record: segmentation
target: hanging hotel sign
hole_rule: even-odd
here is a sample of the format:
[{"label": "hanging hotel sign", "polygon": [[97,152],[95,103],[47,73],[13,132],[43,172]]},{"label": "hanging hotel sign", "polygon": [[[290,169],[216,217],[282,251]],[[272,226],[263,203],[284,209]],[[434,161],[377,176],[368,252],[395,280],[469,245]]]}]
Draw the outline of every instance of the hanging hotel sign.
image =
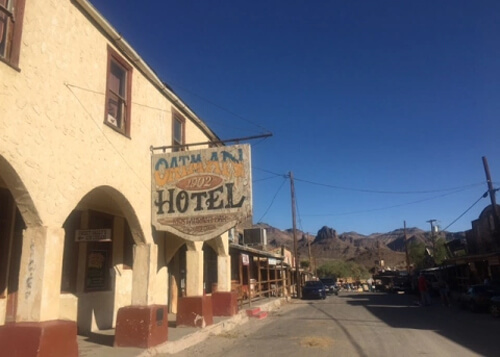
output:
[{"label": "hanging hotel sign", "polygon": [[157,230],[170,232],[190,241],[204,241],[215,237],[227,231],[241,221],[251,216],[252,208],[251,165],[250,146],[247,144],[168,153],[152,154],[152,223]]}]

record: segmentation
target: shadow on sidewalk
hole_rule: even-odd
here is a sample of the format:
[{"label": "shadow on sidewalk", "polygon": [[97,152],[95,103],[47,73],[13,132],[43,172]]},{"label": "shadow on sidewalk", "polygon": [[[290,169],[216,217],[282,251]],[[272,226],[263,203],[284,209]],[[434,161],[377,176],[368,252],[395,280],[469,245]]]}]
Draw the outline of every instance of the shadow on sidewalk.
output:
[{"label": "shadow on sidewalk", "polygon": [[90,332],[88,335],[84,336],[85,340],[91,343],[107,346],[113,347],[114,343],[115,331],[114,329],[110,330],[107,330],[95,332]]}]

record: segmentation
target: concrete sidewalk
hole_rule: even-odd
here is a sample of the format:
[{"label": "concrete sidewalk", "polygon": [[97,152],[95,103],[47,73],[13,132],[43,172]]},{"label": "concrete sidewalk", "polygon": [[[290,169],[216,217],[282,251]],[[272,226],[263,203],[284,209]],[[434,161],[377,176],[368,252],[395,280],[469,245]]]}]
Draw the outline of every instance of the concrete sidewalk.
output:
[{"label": "concrete sidewalk", "polygon": [[[114,339],[114,330],[99,331],[88,336],[78,336],[79,357],[145,357],[154,356],[161,353],[176,353],[202,342],[210,336],[216,334],[220,334],[231,330],[237,326],[247,322],[249,318],[246,313],[250,306],[246,305],[237,314],[231,317],[214,317],[214,324],[204,328],[184,327],[175,328],[175,315],[169,315],[168,341],[160,345],[148,349],[132,348],[113,347]],[[286,302],[286,298],[274,298],[257,301],[252,303],[252,308],[258,307],[263,311],[273,311],[279,308],[282,304]]]}]

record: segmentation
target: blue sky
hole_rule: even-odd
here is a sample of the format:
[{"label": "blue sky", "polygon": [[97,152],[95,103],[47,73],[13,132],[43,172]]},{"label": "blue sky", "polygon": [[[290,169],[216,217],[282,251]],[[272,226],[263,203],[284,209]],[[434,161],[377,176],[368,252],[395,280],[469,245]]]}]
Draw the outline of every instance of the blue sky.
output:
[{"label": "blue sky", "polygon": [[[297,200],[297,228],[315,234],[324,224],[341,232],[355,231],[364,234],[390,231],[407,226],[428,230],[432,218],[444,229],[476,202],[487,189],[482,156],[487,157],[494,182],[500,182],[500,1],[435,0],[429,1],[375,1],[263,0],[251,1],[151,0],[142,2],[121,0],[119,11],[116,1],[90,0],[94,5],[137,51],[141,56],[223,140],[273,132],[272,138],[252,141],[254,218],[284,230],[292,227],[290,185],[284,176],[293,171]],[[484,197],[447,230],[458,231],[470,229],[471,223],[491,201]]]}]

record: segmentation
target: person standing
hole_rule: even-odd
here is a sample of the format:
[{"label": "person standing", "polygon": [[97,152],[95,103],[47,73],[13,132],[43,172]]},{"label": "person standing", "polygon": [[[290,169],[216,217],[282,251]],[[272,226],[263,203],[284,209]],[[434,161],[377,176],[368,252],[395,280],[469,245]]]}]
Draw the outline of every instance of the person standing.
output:
[{"label": "person standing", "polygon": [[429,306],[431,302],[430,300],[430,296],[429,294],[427,281],[423,273],[420,273],[420,275],[418,279],[418,287],[420,294],[421,302],[421,306]]},{"label": "person standing", "polygon": [[373,285],[374,287],[374,280],[371,276],[367,281],[368,287],[370,292],[374,292]]},{"label": "person standing", "polygon": [[444,306],[450,306],[449,295],[449,290],[447,282],[441,277],[440,277],[438,282],[439,286],[439,290],[441,301],[443,305]]}]

